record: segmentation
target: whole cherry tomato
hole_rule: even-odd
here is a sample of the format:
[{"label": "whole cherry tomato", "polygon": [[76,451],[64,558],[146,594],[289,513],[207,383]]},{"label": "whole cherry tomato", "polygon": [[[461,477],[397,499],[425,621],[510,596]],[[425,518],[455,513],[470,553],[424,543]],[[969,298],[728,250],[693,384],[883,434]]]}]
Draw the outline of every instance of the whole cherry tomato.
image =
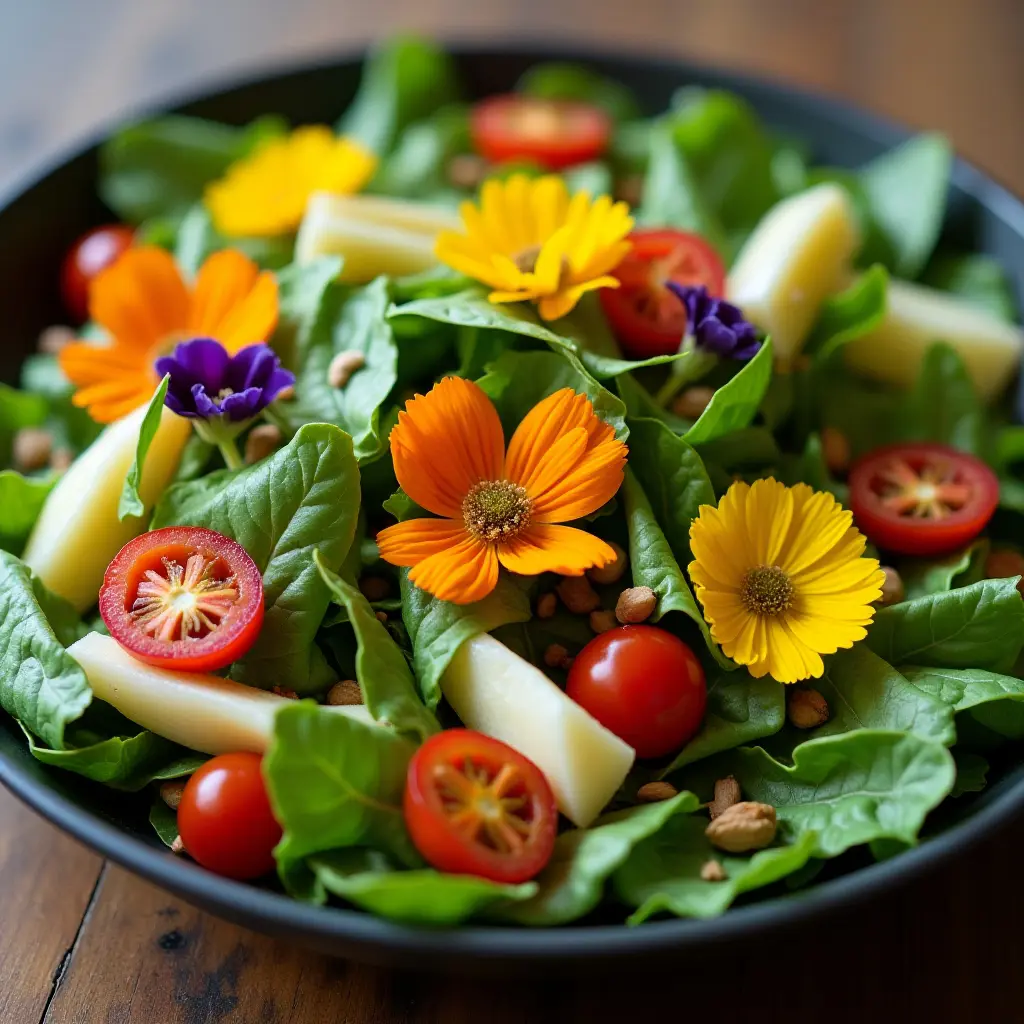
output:
[{"label": "whole cherry tomato", "polygon": [[240,658],[251,647],[259,633],[264,617],[263,583],[259,569],[242,546],[215,531],[196,527],[169,527],[141,535],[124,546],[106,570],[99,597],[99,611],[111,635],[128,653],[150,664],[183,671],[208,672],[223,668]]},{"label": "whole cherry tomato", "polygon": [[589,642],[576,657],[568,673],[567,694],[607,728],[633,747],[640,758],[660,757],[678,750],[698,731],[704,715],[707,697],[705,675],[701,664],[688,645],[666,630],[646,625],[628,625],[606,631]]},{"label": "whole cherry tomato", "polygon": [[179,834],[186,851],[200,864],[215,873],[239,880],[258,878],[274,869],[273,850],[281,838],[282,830],[273,815],[261,769],[261,757],[254,753],[230,753],[211,758],[192,775],[184,789],[177,813]]},{"label": "whole cherry tomato", "polygon": [[134,232],[128,225],[111,224],[99,227],[82,236],[69,250],[62,265],[61,278],[62,297],[66,307],[76,323],[84,323],[89,317],[89,288],[94,278],[133,244]]},{"label": "whole cherry tomato", "polygon": [[534,877],[550,860],[557,832],[557,806],[549,783],[534,763],[504,743],[472,730],[452,729],[433,735],[416,751],[409,764],[403,808],[406,824],[413,842],[428,863],[441,871],[475,875],[502,883],[519,883]]}]

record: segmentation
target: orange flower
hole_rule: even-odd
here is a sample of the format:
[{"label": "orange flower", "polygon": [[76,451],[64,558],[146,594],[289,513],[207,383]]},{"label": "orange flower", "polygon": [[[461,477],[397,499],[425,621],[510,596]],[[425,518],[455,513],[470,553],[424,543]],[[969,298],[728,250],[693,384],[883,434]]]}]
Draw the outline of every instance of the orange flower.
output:
[{"label": "orange flower", "polygon": [[535,405],[515,431],[506,454],[501,423],[493,404],[478,385],[460,378],[445,378],[426,395],[409,400],[390,436],[396,478],[409,497],[442,519],[420,518],[393,525],[376,535],[382,558],[393,564],[412,567],[409,580],[440,599],[466,605],[486,597],[496,586],[500,564],[513,573],[533,576],[548,571],[574,576],[612,561],[616,554],[607,543],[580,529],[557,524],[590,515],[615,495],[623,480],[627,448],[595,413],[588,398],[566,387]]},{"label": "orange flower", "polygon": [[212,254],[202,265],[192,286],[186,283],[171,255],[158,247],[144,246],[127,250],[113,265],[99,274],[90,288],[90,317],[110,336],[106,344],[79,341],[62,348],[59,359],[62,370],[76,388],[72,403],[87,408],[94,421],[110,423],[149,401],[158,382],[153,363],[182,340],[200,336],[214,338],[232,353],[250,344],[266,341],[276,326],[278,314],[277,282],[270,272],[260,272],[256,264],[240,252],[228,249]]}]

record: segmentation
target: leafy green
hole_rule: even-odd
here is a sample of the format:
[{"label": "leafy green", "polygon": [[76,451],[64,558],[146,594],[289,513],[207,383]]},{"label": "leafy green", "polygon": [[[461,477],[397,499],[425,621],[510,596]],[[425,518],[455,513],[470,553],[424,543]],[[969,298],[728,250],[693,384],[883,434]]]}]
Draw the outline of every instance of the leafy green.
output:
[{"label": "leafy green", "polygon": [[415,925],[444,926],[455,925],[483,911],[529,899],[537,892],[537,883],[529,882],[518,885],[505,885],[470,875],[444,873],[430,869],[398,870],[390,859],[376,851],[365,849],[346,849],[310,857],[309,866],[326,890],[364,909],[389,919]]},{"label": "leafy green", "polygon": [[66,651],[47,618],[45,608],[59,610],[63,617],[77,621],[77,616],[64,601],[48,592],[23,563],[7,552],[0,551],[0,706],[48,746],[60,750],[65,748],[65,729],[82,715],[92,699],[92,693],[82,670]]},{"label": "leafy green", "polygon": [[415,866],[421,862],[406,833],[402,810],[402,800],[408,763],[415,747],[386,728],[365,724],[339,711],[302,701],[289,703],[276,714],[273,740],[264,760],[264,772],[275,815],[285,832],[274,853],[279,864],[344,847],[368,845],[384,850],[404,864]]},{"label": "leafy green", "polygon": [[357,641],[356,672],[366,705],[375,719],[383,719],[399,731],[411,733],[421,740],[438,730],[437,722],[419,699],[414,678],[405,658],[386,628],[376,617],[371,604],[358,588],[325,566],[318,551],[314,551],[313,558],[321,577],[330,590],[334,601],[345,608]]},{"label": "leafy green", "polygon": [[999,672],[1012,666],[1024,643],[1024,605],[1012,578],[984,581],[948,592],[929,595],[878,610],[865,643],[877,654],[893,665],[914,664],[950,668],[981,668]]},{"label": "leafy green", "polygon": [[330,287],[342,269],[342,259],[333,256],[318,258],[307,264],[291,264],[277,272],[279,312],[278,323],[269,343],[286,367],[300,374],[314,344],[314,332],[320,322],[322,310],[329,304]]},{"label": "leafy green", "polygon": [[1010,280],[1002,263],[994,257],[980,253],[963,254],[941,253],[931,261],[922,279],[923,283],[955,295],[1003,320],[1013,323],[1017,322],[1017,308]]},{"label": "leafy green", "polygon": [[908,559],[899,563],[899,573],[904,585],[905,600],[912,600],[934,594],[948,591],[954,588],[954,582],[959,580],[961,586],[979,581],[984,575],[984,563],[989,550],[989,543],[980,539],[961,551],[936,559]]},{"label": "leafy green", "polygon": [[892,269],[897,276],[914,279],[922,272],[939,237],[945,214],[947,193],[952,163],[952,150],[947,140],[941,135],[928,133],[919,135],[873,160],[859,171],[859,180],[866,196],[874,219],[886,235],[895,255]]},{"label": "leafy green", "polygon": [[126,476],[118,506],[118,517],[121,521],[128,517],[141,517],[145,511],[145,506],[140,496],[139,491],[146,457],[150,446],[160,425],[165,399],[170,378],[168,373],[163,378],[156,389],[141,423],[135,456]]},{"label": "leafy green", "polygon": [[179,835],[176,811],[172,810],[163,800],[158,797],[152,803],[149,816],[149,821],[161,842],[166,846],[170,848]]},{"label": "leafy green", "polygon": [[449,187],[447,172],[449,162],[455,155],[471,151],[468,110],[465,105],[453,104],[438,109],[426,119],[408,125],[402,132],[393,151],[381,164],[373,180],[374,191],[393,196],[428,200],[435,199]]},{"label": "leafy green", "polygon": [[650,621],[657,622],[670,612],[679,611],[699,627],[709,651],[722,667],[728,670],[736,668],[735,664],[725,657],[711,636],[709,628],[697,604],[689,585],[661,528],[657,522],[648,500],[632,471],[627,470],[622,491],[629,541],[630,567],[634,586],[647,586],[659,597],[656,610]]},{"label": "leafy green", "polygon": [[364,65],[362,80],[357,95],[337,125],[338,132],[356,139],[378,154],[386,154],[405,127],[458,98],[458,87],[453,60],[432,42],[409,36],[400,36],[384,42],[372,51]]},{"label": "leafy green", "polygon": [[970,711],[975,719],[1002,736],[1012,739],[1024,738],[1024,681],[1012,676],[1004,675],[975,668],[955,669],[940,667],[910,667],[903,669],[906,676],[923,692],[946,704],[957,713]]},{"label": "leafy green", "polygon": [[56,473],[43,476],[25,476],[14,470],[0,470],[0,548],[16,554],[21,552],[41,511],[46,498],[58,480]]},{"label": "leafy green", "polygon": [[951,799],[970,793],[982,792],[987,784],[987,775],[990,768],[989,762],[979,755],[971,752],[954,752],[954,757],[956,764],[956,781],[950,795]]},{"label": "leafy green", "polygon": [[586,829],[571,829],[558,837],[551,860],[537,878],[538,891],[532,899],[505,908],[498,913],[500,917],[520,924],[549,926],[566,923],[584,916],[600,904],[605,882],[627,859],[636,845],[657,833],[675,816],[691,814],[700,804],[692,793],[684,792],[666,801],[616,812],[603,816]]},{"label": "leafy green", "polygon": [[533,66],[523,74],[516,87],[519,92],[545,99],[581,101],[602,108],[616,121],[625,121],[639,116],[640,110],[636,99],[631,90],[616,80],[601,75],[583,65],[564,62],[548,62]]},{"label": "leafy green", "polygon": [[943,443],[982,457],[987,447],[987,424],[983,406],[959,353],[950,345],[938,343],[928,347],[913,389],[906,400],[904,415],[905,428],[901,433],[904,440],[925,440]]},{"label": "leafy green", "polygon": [[46,398],[42,395],[16,389],[4,383],[0,383],[0,465],[10,462],[13,437],[20,430],[27,427],[37,427],[43,424],[48,412]]},{"label": "leafy green", "polygon": [[889,276],[883,265],[875,264],[859,276],[856,281],[844,290],[827,298],[822,305],[816,322],[804,349],[808,354],[812,354],[819,364],[825,363],[847,343],[877,328],[885,317]]},{"label": "leafy green", "polygon": [[746,427],[752,422],[767,390],[772,374],[772,345],[770,339],[766,339],[757,354],[749,361],[725,384],[716,390],[710,403],[693,426],[683,436],[690,445],[701,445]]},{"label": "leafy green", "polygon": [[[659,912],[667,911],[682,917],[708,918],[723,913],[741,893],[769,885],[803,867],[815,852],[817,838],[811,831],[800,834],[792,844],[763,849],[748,857],[725,854],[713,847],[705,835],[707,820],[702,816],[679,815],[653,836],[637,846],[612,878],[616,895],[625,903],[638,908],[628,919],[628,924],[636,926]],[[727,877],[722,881],[712,882],[701,879],[701,869],[709,861],[720,863]]]},{"label": "leafy green", "polygon": [[223,470],[193,481],[176,484],[164,493],[154,513],[153,528],[170,525],[202,526],[227,535],[243,546],[263,572],[266,614],[260,636],[244,658],[234,664],[232,674],[242,682],[266,688],[281,684],[302,693],[319,691],[332,681],[332,674],[313,640],[330,602],[330,593],[312,561],[312,550],[319,548],[326,565],[340,565],[353,541],[360,496],[359,475],[350,438],[334,425],[318,423],[302,426],[288,445],[264,460],[238,471]]}]

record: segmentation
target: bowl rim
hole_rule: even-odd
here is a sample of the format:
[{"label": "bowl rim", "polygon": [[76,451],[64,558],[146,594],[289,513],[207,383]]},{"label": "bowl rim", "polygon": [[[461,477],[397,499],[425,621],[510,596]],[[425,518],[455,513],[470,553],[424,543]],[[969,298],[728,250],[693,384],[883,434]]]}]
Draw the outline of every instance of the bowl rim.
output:
[{"label": "bowl rim", "polygon": [[[307,904],[280,893],[217,876],[102,819],[22,768],[12,755],[0,748],[0,783],[42,817],[110,860],[200,908],[267,931],[346,944],[349,953],[416,954],[427,965],[448,957],[519,962],[644,956],[751,939],[771,929],[788,928],[877,895],[927,873],[996,832],[1024,810],[1024,773],[961,821],[888,860],[877,862],[793,893],[731,909],[716,918],[653,920],[636,929],[621,925],[567,925],[549,928],[471,924],[442,929],[401,925],[357,909]],[[632,64],[745,92],[758,91],[788,105],[831,119],[840,127],[890,146],[911,136],[910,128],[825,92],[813,93],[771,76],[751,75],[647,50],[628,50],[510,37],[500,42],[466,39],[442,46],[457,58],[500,54],[530,59]],[[263,66],[263,71],[206,76],[193,87],[173,91],[124,111],[14,176],[0,192],[0,212],[13,205],[66,164],[94,149],[118,125],[293,76],[341,67],[364,59],[368,47],[359,46]],[[957,156],[953,163],[952,182],[1024,238],[1024,203],[991,175]]]}]

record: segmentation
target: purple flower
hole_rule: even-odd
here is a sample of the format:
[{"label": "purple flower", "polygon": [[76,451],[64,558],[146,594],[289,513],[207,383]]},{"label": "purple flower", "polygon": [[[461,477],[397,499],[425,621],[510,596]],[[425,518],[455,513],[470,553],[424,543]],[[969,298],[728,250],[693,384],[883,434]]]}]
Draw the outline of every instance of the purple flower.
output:
[{"label": "purple flower", "polygon": [[753,325],[745,320],[740,309],[724,299],[712,297],[704,286],[688,286],[669,281],[666,285],[683,303],[687,311],[687,334],[693,338],[697,348],[716,355],[744,361],[751,359],[759,350],[762,344]]},{"label": "purple flower", "polygon": [[221,418],[236,423],[252,419],[272,401],[282,389],[295,384],[295,375],[281,367],[280,360],[266,344],[253,344],[231,356],[221,344],[211,338],[198,338],[177,345],[172,355],[158,359],[154,367],[159,376],[170,375],[165,405],[180,416],[203,420]]}]

